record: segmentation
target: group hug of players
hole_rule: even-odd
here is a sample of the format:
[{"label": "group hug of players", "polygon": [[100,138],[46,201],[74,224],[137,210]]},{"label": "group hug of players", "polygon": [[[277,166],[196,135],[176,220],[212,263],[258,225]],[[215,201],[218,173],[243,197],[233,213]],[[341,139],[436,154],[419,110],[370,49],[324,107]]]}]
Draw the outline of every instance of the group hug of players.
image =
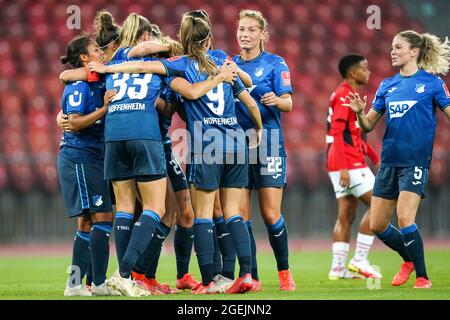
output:
[{"label": "group hug of players", "polygon": [[[243,10],[239,14],[236,34],[241,53],[231,58],[221,50],[214,49],[211,21],[204,9],[186,12],[181,20],[178,42],[165,35],[144,17],[132,12],[120,27],[109,12],[102,10],[94,18],[95,39],[87,34],[78,35],[69,44],[61,62],[73,66],[59,76],[65,87],[58,124],[64,130],[57,165],[64,200],[69,217],[77,217],[78,226],[73,245],[72,272],[64,292],[66,296],[114,295],[139,296],[174,293],[189,288],[193,294],[242,293],[261,290],[251,218],[251,190],[257,190],[260,210],[277,263],[280,290],[295,291],[295,283],[289,268],[288,232],[281,210],[282,194],[286,184],[286,155],[281,127],[281,113],[292,110],[292,90],[289,69],[282,57],[264,51],[268,36],[267,22],[259,11]],[[333,260],[329,278],[382,277],[366,259],[375,235],[400,254],[404,261],[392,284],[404,284],[415,269],[417,277],[415,287],[431,287],[425,268],[422,239],[414,222],[418,205],[426,183],[434,136],[436,105],[449,116],[450,94],[438,74],[448,71],[449,50],[448,43],[428,34],[405,31],[394,37],[392,52],[393,65],[400,68],[399,74],[382,81],[371,110],[365,115],[366,98],[361,99],[355,90],[369,81],[368,62],[364,57],[352,54],[341,58],[338,69],[345,80],[332,96],[328,117],[328,169],[338,201],[339,213],[333,235]],[[175,230],[174,241],[177,273],[176,288],[157,282],[156,275],[162,245],[173,226]],[[169,129],[175,111],[186,122],[189,151],[185,175],[173,152]],[[365,160],[366,154],[379,166],[380,158],[362,138],[362,131],[370,131],[386,111],[387,126],[378,174],[375,179]],[[371,207],[361,222],[355,255],[346,267],[351,225],[359,199]],[[113,231],[119,267],[111,277],[106,277],[109,258],[109,237]],[[190,257],[194,246],[202,281],[197,282],[189,272]],[[396,206],[400,230],[388,223]],[[236,257],[240,270],[235,278]]]}]

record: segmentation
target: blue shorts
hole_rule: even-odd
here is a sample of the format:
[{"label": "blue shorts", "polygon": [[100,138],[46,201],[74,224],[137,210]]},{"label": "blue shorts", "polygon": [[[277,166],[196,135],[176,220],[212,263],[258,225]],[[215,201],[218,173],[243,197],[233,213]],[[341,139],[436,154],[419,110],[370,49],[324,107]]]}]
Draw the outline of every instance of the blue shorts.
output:
[{"label": "blue shorts", "polygon": [[167,175],[170,180],[174,192],[176,192],[188,189],[187,180],[182,168],[179,163],[175,156],[173,155],[171,147],[172,146],[164,145],[165,157],[166,159]]},{"label": "blue shorts", "polygon": [[112,207],[108,182],[104,180],[103,161],[98,161],[90,163],[76,163],[62,156],[58,156],[57,163],[58,172],[65,205],[69,217],[75,217],[83,214],[100,212],[105,213],[112,212]]},{"label": "blue shorts", "polygon": [[[128,140],[126,141],[111,141],[106,143],[105,154],[105,180],[124,180],[138,177],[155,176],[166,176],[166,162],[161,141],[151,140]],[[150,181],[153,179],[146,179]]]},{"label": "blue shorts", "polygon": [[428,178],[428,168],[416,166],[417,167],[392,167],[381,165],[377,173],[372,194],[374,196],[386,199],[397,199],[401,191],[408,191],[416,193],[423,198],[425,196],[424,191]]},{"label": "blue shorts", "polygon": [[249,180],[248,189],[257,189],[270,187],[279,188],[286,188],[286,177],[287,179],[286,170],[286,157],[266,157],[265,161],[260,161],[259,156],[256,164],[249,164]]},{"label": "blue shorts", "polygon": [[193,184],[196,188],[208,190],[215,190],[219,188],[242,188],[248,185],[248,164],[245,154],[241,157],[237,153],[229,153],[220,155],[222,159],[221,163],[216,163],[210,164],[206,163],[202,160],[202,154],[191,154],[191,164],[187,165],[188,180],[189,184]]}]

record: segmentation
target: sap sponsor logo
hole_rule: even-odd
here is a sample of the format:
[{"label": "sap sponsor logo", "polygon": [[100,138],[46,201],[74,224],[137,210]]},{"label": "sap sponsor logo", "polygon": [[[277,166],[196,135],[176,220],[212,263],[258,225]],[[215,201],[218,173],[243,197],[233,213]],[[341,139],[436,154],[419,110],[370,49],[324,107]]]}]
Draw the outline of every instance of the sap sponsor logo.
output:
[{"label": "sap sponsor logo", "polygon": [[416,84],[415,92],[416,91],[418,93],[424,93],[425,91],[425,84]]},{"label": "sap sponsor logo", "polygon": [[391,118],[399,118],[404,116],[417,102],[418,101],[396,101],[392,102],[389,102],[389,113]]}]

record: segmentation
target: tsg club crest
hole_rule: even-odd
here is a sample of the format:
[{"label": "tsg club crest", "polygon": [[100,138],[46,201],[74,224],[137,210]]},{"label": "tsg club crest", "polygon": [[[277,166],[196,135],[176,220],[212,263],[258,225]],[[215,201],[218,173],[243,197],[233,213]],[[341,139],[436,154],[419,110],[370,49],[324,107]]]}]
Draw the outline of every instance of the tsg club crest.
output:
[{"label": "tsg club crest", "polygon": [[416,86],[415,90],[417,93],[421,93],[425,92],[425,84],[416,84]]},{"label": "tsg club crest", "polygon": [[259,67],[261,68],[256,68],[254,74],[256,77],[261,77],[263,75],[264,69],[265,68]]}]

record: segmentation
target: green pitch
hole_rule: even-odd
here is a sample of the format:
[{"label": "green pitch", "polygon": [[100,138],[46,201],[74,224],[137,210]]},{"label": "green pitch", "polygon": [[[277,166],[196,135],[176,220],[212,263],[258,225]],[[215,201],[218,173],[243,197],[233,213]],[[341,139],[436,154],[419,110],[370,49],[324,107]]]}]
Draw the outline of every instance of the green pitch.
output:
[{"label": "green pitch", "polygon": [[[259,273],[263,284],[263,292],[238,295],[212,295],[192,296],[188,292],[172,295],[147,297],[138,299],[241,299],[385,299],[417,300],[432,299],[450,299],[450,251],[430,250],[426,252],[429,275],[433,283],[433,288],[429,290],[412,289],[413,279],[401,287],[391,287],[390,282],[391,278],[398,270],[400,260],[395,253],[388,251],[372,251],[370,257],[371,263],[379,266],[384,277],[379,284],[372,282],[369,286],[376,287],[381,289],[368,289],[367,280],[349,280],[329,281],[327,277],[331,257],[329,252],[319,251],[295,252],[291,254],[291,269],[297,285],[297,291],[293,293],[279,292],[275,261],[271,253],[264,253],[258,254]],[[14,258],[0,257],[0,299],[66,299],[63,295],[67,274],[65,272],[70,262],[70,256],[54,257],[37,257],[20,257]],[[167,254],[162,254],[157,276],[159,281],[175,286],[175,258]],[[191,261],[191,271],[198,280],[199,273],[195,256]],[[111,257],[108,275],[112,273],[117,266],[116,257]],[[94,297],[84,297],[79,299],[103,299]],[[127,299],[123,297],[112,297],[107,299]]]}]

